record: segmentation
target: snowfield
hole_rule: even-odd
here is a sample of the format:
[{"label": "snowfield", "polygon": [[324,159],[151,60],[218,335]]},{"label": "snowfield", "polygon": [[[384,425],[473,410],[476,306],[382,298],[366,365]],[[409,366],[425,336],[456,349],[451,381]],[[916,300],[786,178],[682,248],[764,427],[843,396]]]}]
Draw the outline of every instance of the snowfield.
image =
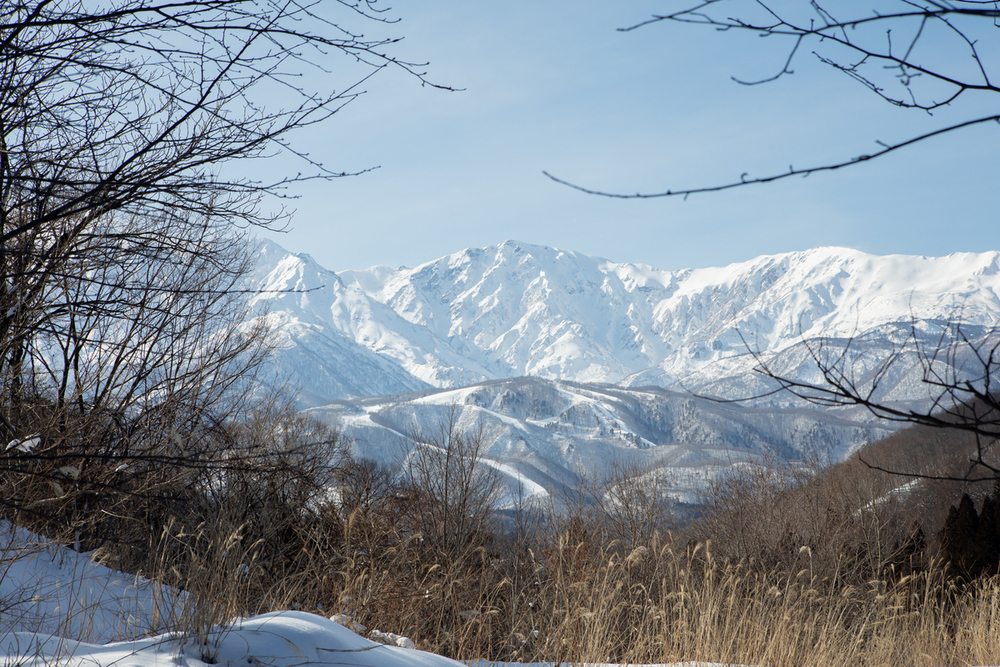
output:
[{"label": "snowfield", "polygon": [[[932,404],[937,388],[927,385],[914,337],[925,350],[935,350],[957,320],[975,346],[1000,336],[1000,252],[958,253],[945,257],[875,256],[844,248],[825,248],[763,257],[726,267],[667,271],[508,240],[498,245],[464,250],[413,268],[380,267],[336,273],[319,266],[308,254],[293,254],[272,243],[262,242],[251,283],[256,307],[267,313],[277,344],[272,384],[295,386],[300,408],[338,428],[355,443],[352,454],[397,469],[411,452],[414,438],[436,434],[452,405],[459,405],[462,430],[484,427],[484,459],[504,475],[508,504],[550,497],[606,474],[609,462],[656,470],[671,480],[673,498],[682,503],[694,502],[706,483],[738,465],[763,459],[837,461],[897,428],[858,406],[824,410],[777,388],[776,382],[753,371],[761,358],[780,376],[821,384],[825,381],[813,355],[834,357],[849,338],[851,354],[845,361],[859,387],[871,382],[874,400],[919,410]],[[971,349],[959,348],[939,360],[974,378],[979,367]],[[711,405],[691,395],[739,402]],[[897,353],[890,373],[879,365]]]},{"label": "snowfield", "polygon": [[[93,562],[90,556],[62,547],[7,522],[0,520],[0,632],[31,631],[41,637],[51,634],[75,640],[104,643],[133,638],[166,629],[186,599],[184,595],[141,578],[124,574]],[[3,648],[7,652],[26,641],[26,636],[5,637]]]},{"label": "snowfield", "polygon": [[302,665],[353,665],[369,667],[436,666],[440,667],[462,664],[431,653],[381,644],[364,638],[331,620],[315,614],[297,611],[285,611],[266,614],[247,619],[238,619],[225,628],[216,628],[207,637],[207,644],[203,645],[181,634],[169,633],[149,638],[99,645],[70,640],[40,633],[8,632],[0,636],[0,654],[7,665],[47,665],[57,661],[64,665],[153,667],[159,665],[266,665],[270,667],[296,667]]},{"label": "snowfield", "polygon": [[[202,644],[189,635],[163,630],[177,624],[187,601],[185,595],[138,577],[130,576],[93,562],[89,554],[82,554],[53,544],[25,530],[0,521],[0,661],[4,665],[85,665],[89,667],[222,664],[288,667],[308,664],[363,665],[370,667],[395,667],[405,665],[447,666],[460,664],[438,655],[368,640],[333,620],[314,614],[298,611],[275,612],[246,619],[236,619],[224,628],[214,627]],[[409,641],[387,632],[373,631],[373,636],[405,645]]]},{"label": "snowfield", "polygon": [[[343,626],[320,616],[303,612],[288,611],[261,615],[250,619],[242,619],[210,636],[210,655],[203,655],[201,647],[177,635],[167,634],[142,640],[96,645],[29,633],[7,633],[0,636],[0,656],[7,665],[50,665],[57,660],[62,665],[153,667],[168,665],[195,667],[203,665],[264,665],[270,667],[299,667],[305,665],[318,665],[372,667],[429,667],[466,666],[466,664],[423,651],[379,644],[360,637]],[[554,663],[495,663],[480,661],[471,663],[469,667],[500,667],[523,664],[527,667],[556,667]],[[649,667],[730,667],[716,663],[684,662]]]}]

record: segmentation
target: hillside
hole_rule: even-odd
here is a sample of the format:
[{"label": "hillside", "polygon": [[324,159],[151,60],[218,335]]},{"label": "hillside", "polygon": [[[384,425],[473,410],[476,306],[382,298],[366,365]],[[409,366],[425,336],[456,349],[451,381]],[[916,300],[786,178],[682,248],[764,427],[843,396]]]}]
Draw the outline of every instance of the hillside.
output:
[{"label": "hillside", "polygon": [[697,504],[699,491],[709,479],[733,473],[745,465],[779,460],[800,462],[843,458],[850,452],[890,433],[891,429],[802,408],[751,408],[715,402],[659,388],[619,388],[528,378],[481,382],[459,389],[341,401],[306,412],[338,425],[352,442],[355,457],[379,461],[391,467],[404,465],[414,440],[441,445],[441,426],[454,420],[460,433],[481,434],[483,458],[500,471],[506,491],[500,505],[510,508],[525,500],[557,504],[576,493],[586,481],[595,482],[618,466],[660,475],[674,501]]}]

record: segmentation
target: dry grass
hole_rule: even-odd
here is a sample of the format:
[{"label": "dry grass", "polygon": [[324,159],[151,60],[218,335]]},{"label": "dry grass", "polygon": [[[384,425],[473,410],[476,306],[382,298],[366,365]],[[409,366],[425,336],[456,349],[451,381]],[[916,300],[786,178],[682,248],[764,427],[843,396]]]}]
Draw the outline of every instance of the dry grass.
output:
[{"label": "dry grass", "polygon": [[[857,586],[838,585],[822,572],[813,571],[810,550],[801,549],[797,571],[765,571],[754,561],[731,562],[713,558],[711,545],[682,545],[658,535],[624,553],[613,544],[597,548],[566,530],[550,545],[524,551],[516,569],[481,556],[450,569],[420,561],[419,540],[390,549],[380,560],[345,560],[325,594],[335,598],[324,610],[349,611],[370,628],[407,634],[422,648],[465,659],[484,658],[526,661],[650,663],[700,661],[780,667],[879,665],[991,665],[1000,653],[1000,579],[983,580],[963,589],[956,588],[937,566],[894,580],[873,580]],[[194,595],[172,621],[202,645],[208,659],[213,648],[204,642],[205,630],[234,616],[274,608],[316,608],[315,589],[305,584],[308,578],[254,592],[249,574],[260,569],[237,532],[226,535],[205,527],[203,553],[192,553],[183,585]],[[173,563],[174,577],[184,575]]]},{"label": "dry grass", "polygon": [[[821,665],[980,664],[1000,649],[994,611],[998,588],[995,582],[957,596],[948,594],[948,585],[939,574],[914,575],[891,586],[878,580],[864,586],[837,588],[805,567],[797,572],[762,572],[751,562],[729,563],[712,559],[709,548],[699,546],[679,554],[672,546],[652,544],[636,548],[627,557],[602,553],[605,563],[573,582],[553,582],[550,595],[555,601],[551,625],[541,631],[544,639],[561,659],[592,662],[606,661],[639,663],[702,660],[713,662],[783,666]],[[968,637],[976,637],[979,645],[965,643]]]},{"label": "dry grass", "polygon": [[[462,659],[568,662],[653,663],[696,660],[773,666],[990,664],[1000,652],[1000,578],[985,579],[960,587],[915,537],[914,510],[926,506],[926,497],[907,498],[889,493],[901,481],[855,464],[811,479],[791,477],[779,470],[757,470],[711,490],[707,503],[715,510],[681,533],[636,529],[670,523],[656,497],[630,490],[620,473],[614,480],[615,493],[637,499],[625,515],[619,503],[584,503],[561,521],[534,525],[526,516],[504,534],[478,535],[461,554],[446,559],[425,544],[422,534],[406,531],[399,507],[366,515],[368,529],[357,531],[380,539],[355,546],[337,603],[365,625],[408,635],[422,648]],[[352,514],[346,533],[354,532],[363,518]],[[931,542],[938,526],[927,526]]]},{"label": "dry grass", "polygon": [[606,547],[586,553],[588,545],[571,541],[568,532],[536,558],[529,551],[522,575],[532,571],[537,578],[530,582],[492,567],[404,583],[397,577],[376,578],[368,567],[345,580],[344,598],[361,622],[412,636],[421,647],[463,659],[486,658],[527,661],[647,663],[695,660],[727,663],[798,667],[805,665],[983,665],[1000,656],[1000,579],[984,580],[959,591],[937,567],[893,580],[872,580],[858,586],[838,585],[823,573],[812,571],[809,549],[802,549],[799,571],[766,571],[753,561],[731,562],[716,560],[705,545],[678,549],[674,543],[656,538],[625,553]]}]

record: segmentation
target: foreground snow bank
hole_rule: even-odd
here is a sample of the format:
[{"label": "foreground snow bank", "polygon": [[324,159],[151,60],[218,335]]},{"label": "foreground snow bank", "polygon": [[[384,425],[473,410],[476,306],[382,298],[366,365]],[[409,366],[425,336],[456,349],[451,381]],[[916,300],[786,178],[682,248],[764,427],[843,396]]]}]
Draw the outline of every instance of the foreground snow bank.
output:
[{"label": "foreground snow bank", "polygon": [[285,611],[240,620],[210,633],[204,646],[185,636],[175,633],[134,641],[121,642],[100,646],[33,633],[8,632],[0,636],[0,663],[11,665],[49,665],[58,660],[59,665],[97,667],[126,664],[132,667],[153,667],[166,664],[194,667],[211,664],[228,665],[266,665],[270,667],[296,667],[304,664],[377,667],[425,666],[430,667],[456,667],[463,664],[431,653],[381,644],[365,639],[331,620],[305,612]]},{"label": "foreground snow bank", "polygon": [[185,599],[184,593],[152,583],[144,578],[125,574],[93,562],[89,553],[79,553],[4,521],[0,521],[0,633],[13,631],[49,634],[99,643],[135,638],[166,629]]},{"label": "foreground snow bank", "polygon": [[[178,627],[186,594],[138,577],[130,576],[93,562],[90,554],[75,552],[4,521],[0,523],[0,665],[66,665],[150,667],[157,665],[184,665],[195,667],[205,664],[248,665],[264,664],[270,667],[287,667],[309,664],[363,665],[370,667],[422,666],[451,667],[462,664],[434,654],[373,642],[324,617],[297,611],[276,612],[233,622],[209,633],[203,646],[184,633],[172,632],[149,637],[167,626]],[[394,635],[378,633],[398,644],[413,644]]]}]

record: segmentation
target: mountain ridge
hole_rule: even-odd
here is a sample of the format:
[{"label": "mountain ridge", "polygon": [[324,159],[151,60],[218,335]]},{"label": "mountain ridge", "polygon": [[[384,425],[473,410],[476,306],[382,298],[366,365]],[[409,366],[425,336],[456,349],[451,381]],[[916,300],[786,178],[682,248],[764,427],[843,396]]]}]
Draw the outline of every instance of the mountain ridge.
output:
[{"label": "mountain ridge", "polygon": [[[322,368],[325,375],[391,376],[381,383],[340,382],[341,389],[310,388],[317,401],[431,387],[455,387],[485,380],[524,376],[628,386],[646,384],[678,388],[748,373],[753,364],[752,350],[771,357],[788,355],[805,341],[820,337],[899,336],[913,323],[929,337],[941,332],[957,315],[967,327],[995,329],[1000,311],[1000,252],[958,253],[936,258],[901,255],[876,256],[848,248],[829,247],[764,256],[726,266],[669,271],[516,241],[465,249],[410,268],[379,266],[336,273],[323,268],[308,255],[289,253],[270,241],[262,244],[254,283],[261,291],[254,304],[285,315],[277,327],[284,337],[284,351],[293,349],[302,336],[291,330],[298,325],[342,348],[337,368]],[[308,385],[308,374],[301,362],[285,364]]]}]

